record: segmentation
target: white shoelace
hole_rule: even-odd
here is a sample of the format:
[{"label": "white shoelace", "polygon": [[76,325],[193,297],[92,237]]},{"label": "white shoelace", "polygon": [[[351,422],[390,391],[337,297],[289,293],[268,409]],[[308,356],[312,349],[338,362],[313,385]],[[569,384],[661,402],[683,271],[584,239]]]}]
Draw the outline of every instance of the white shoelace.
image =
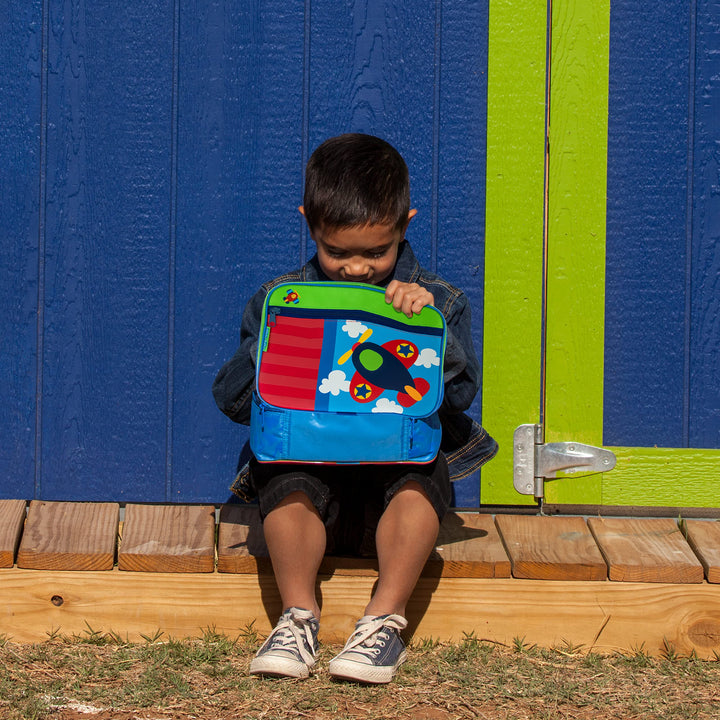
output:
[{"label": "white shoelace", "polygon": [[401,631],[407,626],[407,620],[399,615],[389,615],[387,616],[382,616],[363,618],[359,621],[358,626],[355,632],[348,640],[342,652],[348,651],[361,645],[366,648],[373,650],[373,654],[378,654],[381,649],[372,647],[379,642],[382,646],[389,637],[388,633],[378,631],[385,626]]},{"label": "white shoelace", "polygon": [[[266,640],[261,649],[262,650],[269,645],[283,649],[294,650],[296,647],[303,661],[309,665],[314,664],[315,650],[313,636],[309,621],[314,616],[308,611],[302,611],[293,608],[281,617],[272,633]],[[310,648],[310,653],[306,648]]]}]

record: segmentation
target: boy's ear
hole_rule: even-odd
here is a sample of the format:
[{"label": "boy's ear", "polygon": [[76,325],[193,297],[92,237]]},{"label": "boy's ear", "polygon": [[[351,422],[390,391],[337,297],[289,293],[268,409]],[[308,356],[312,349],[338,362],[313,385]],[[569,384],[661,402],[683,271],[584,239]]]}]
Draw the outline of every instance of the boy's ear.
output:
[{"label": "boy's ear", "polygon": [[405,224],[403,231],[403,236],[408,226],[411,220],[415,217],[417,213],[417,209],[411,209],[408,214],[407,222]]},{"label": "boy's ear", "polygon": [[[304,205],[303,207],[302,205],[298,207],[298,210],[305,219],[307,224],[307,218],[305,214]],[[314,240],[314,238],[312,238],[312,227],[311,229],[308,222],[308,230],[309,228],[311,238]]]}]

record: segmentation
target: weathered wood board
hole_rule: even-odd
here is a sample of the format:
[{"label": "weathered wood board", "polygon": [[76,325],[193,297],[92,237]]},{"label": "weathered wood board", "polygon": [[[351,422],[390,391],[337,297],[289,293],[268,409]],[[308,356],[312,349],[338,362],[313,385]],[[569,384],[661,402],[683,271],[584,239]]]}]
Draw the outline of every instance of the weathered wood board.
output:
[{"label": "weathered wood board", "polygon": [[223,573],[246,573],[271,572],[271,565],[263,533],[258,506],[229,504],[222,506],[219,517],[217,570]]},{"label": "weathered wood board", "polygon": [[497,515],[495,520],[512,565],[512,573],[515,578],[546,580],[575,580],[598,581],[607,579],[607,567],[583,519],[578,517],[554,517],[519,515]]},{"label": "weathered wood board", "polygon": [[12,567],[15,560],[15,554],[18,547],[22,530],[26,515],[26,502],[22,500],[0,500],[0,568]]},{"label": "weathered wood board", "polygon": [[164,506],[131,504],[126,507],[123,533],[118,554],[118,565],[120,570],[143,572],[176,572],[180,573],[213,572],[215,565],[215,510],[213,506]]},{"label": "weathered wood board", "polygon": [[19,568],[46,570],[76,570],[80,571],[111,570],[114,564],[119,512],[119,505],[115,503],[81,503],[38,501],[34,500],[30,504],[24,530],[17,555],[17,564]]},{"label": "weathered wood board", "polygon": [[720,521],[685,520],[685,529],[688,542],[701,563],[703,567],[707,581],[711,583],[720,583]]},{"label": "weathered wood board", "polygon": [[698,583],[703,581],[703,567],[686,541],[675,520],[668,518],[589,518],[588,524],[608,565],[610,580],[642,582]]},{"label": "weathered wood board", "polygon": [[434,574],[433,569],[442,577],[508,578],[511,574],[511,566],[492,516],[488,514],[468,513],[453,513],[445,516],[441,525],[435,549],[431,555],[426,566],[426,574]]}]

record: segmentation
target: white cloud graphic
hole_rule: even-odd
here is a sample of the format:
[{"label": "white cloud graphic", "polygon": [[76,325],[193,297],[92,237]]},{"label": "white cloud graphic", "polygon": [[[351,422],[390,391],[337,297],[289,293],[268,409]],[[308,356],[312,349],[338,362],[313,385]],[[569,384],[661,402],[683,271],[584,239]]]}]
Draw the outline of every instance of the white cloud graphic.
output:
[{"label": "white cloud graphic", "polygon": [[375,407],[372,410],[373,413],[388,413],[403,414],[403,407],[394,401],[387,398],[380,398],[377,402]]},{"label": "white cloud graphic", "polygon": [[367,326],[361,322],[357,320],[346,320],[344,325],[342,326],[342,330],[348,334],[352,338],[358,338],[361,334],[367,330]]},{"label": "white cloud graphic", "polygon": [[330,372],[328,377],[323,379],[319,388],[320,392],[324,394],[330,393],[334,396],[338,396],[340,392],[349,392],[350,382],[346,380],[346,376],[344,372],[340,370],[334,370]]},{"label": "white cloud graphic", "polygon": [[425,348],[420,352],[418,357],[414,364],[415,365],[422,366],[429,369],[432,366],[439,366],[440,362],[440,359],[435,350],[429,348]]}]

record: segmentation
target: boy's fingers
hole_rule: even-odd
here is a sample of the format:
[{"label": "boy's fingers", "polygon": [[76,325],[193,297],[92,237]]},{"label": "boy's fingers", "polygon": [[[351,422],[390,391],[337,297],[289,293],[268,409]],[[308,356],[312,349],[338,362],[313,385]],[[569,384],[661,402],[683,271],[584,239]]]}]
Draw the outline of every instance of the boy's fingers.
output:
[{"label": "boy's fingers", "polygon": [[402,283],[394,279],[387,287],[385,296],[387,302],[391,303],[396,310],[403,313],[410,318],[421,311],[424,306],[434,304],[434,298],[432,294],[424,288],[416,284]]},{"label": "boy's fingers", "polygon": [[388,285],[386,289],[385,296],[386,302],[390,303],[394,300],[395,293],[400,283],[396,280],[392,280]]}]

